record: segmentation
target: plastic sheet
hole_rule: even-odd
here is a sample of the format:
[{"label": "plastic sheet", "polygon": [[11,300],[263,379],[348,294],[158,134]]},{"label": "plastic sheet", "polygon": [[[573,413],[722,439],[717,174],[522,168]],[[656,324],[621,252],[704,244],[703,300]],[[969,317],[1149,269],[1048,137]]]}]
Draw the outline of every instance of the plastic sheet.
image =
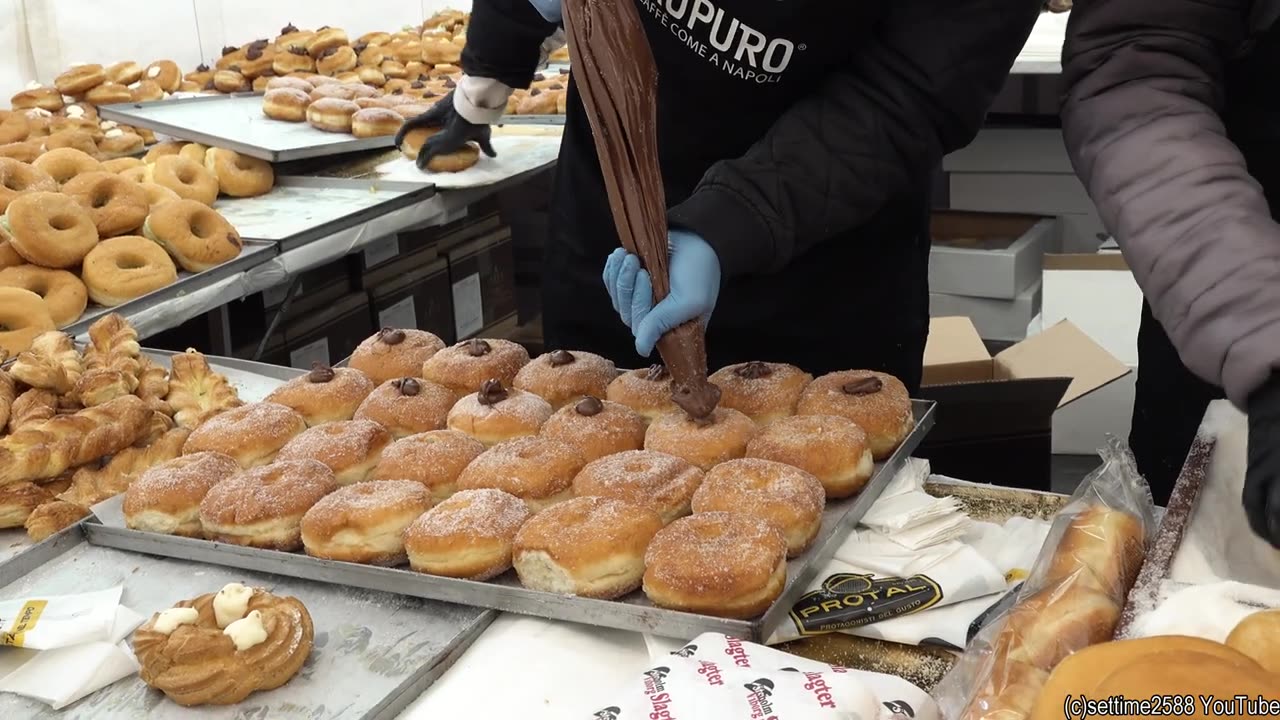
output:
[{"label": "plastic sheet", "polygon": [[1100,452],[1104,464],[1085,479],[1070,502],[1057,516],[1035,568],[1017,592],[1013,606],[995,617],[975,638],[962,658],[933,692],[946,718],[966,720],[1021,720],[1028,715],[1050,671],[1065,657],[1085,647],[1111,639],[1129,591],[1145,556],[1147,543],[1155,531],[1154,508],[1148,486],[1136,470],[1130,451],[1121,441],[1114,439]]}]

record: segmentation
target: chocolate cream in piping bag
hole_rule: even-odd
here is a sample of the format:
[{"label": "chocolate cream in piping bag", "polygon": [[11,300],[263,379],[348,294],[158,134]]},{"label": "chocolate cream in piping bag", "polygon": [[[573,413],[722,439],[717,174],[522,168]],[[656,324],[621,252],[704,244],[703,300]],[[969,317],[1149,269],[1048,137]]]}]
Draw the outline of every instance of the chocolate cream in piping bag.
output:
[{"label": "chocolate cream in piping bag", "polygon": [[[589,118],[616,229],[624,248],[639,256],[652,281],[655,303],[669,295],[668,247],[665,196],[658,160],[656,120],[657,69],[634,0],[563,0],[564,21],[575,66],[574,73]],[[700,320],[688,321],[669,332],[658,341],[657,347],[672,376],[672,400],[695,420],[709,417],[720,400],[720,390],[707,380],[705,330]]]}]

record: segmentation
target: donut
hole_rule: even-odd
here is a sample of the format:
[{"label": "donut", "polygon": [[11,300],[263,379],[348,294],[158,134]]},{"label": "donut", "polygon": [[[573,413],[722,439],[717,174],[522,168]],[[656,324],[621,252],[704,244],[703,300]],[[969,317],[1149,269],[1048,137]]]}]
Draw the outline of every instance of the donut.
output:
[{"label": "donut", "polygon": [[105,82],[107,78],[103,66],[95,64],[86,64],[71,69],[55,78],[54,85],[57,90],[64,95],[77,96],[83,95],[93,88]]},{"label": "donut", "polygon": [[387,57],[386,52],[380,45],[359,42],[352,48],[357,52],[360,68],[361,70],[368,69],[377,70]]},{"label": "donut", "polygon": [[119,236],[101,242],[90,251],[83,263],[82,276],[90,298],[98,305],[114,307],[177,282],[177,271],[172,259],[160,246],[140,236]]},{"label": "donut", "polygon": [[238,65],[246,59],[246,49],[231,46],[224,46],[221,51],[220,56],[215,62],[214,69],[218,71],[227,70]]},{"label": "donut", "polygon": [[337,83],[336,81],[333,83],[316,85],[309,95],[312,102],[318,101],[324,99],[356,100],[357,94],[356,85]]},{"label": "donut", "polygon": [[317,129],[328,132],[337,132],[350,133],[352,126],[352,118],[359,109],[352,101],[335,98],[322,98],[313,102],[307,107],[306,117],[309,124]]},{"label": "donut", "polygon": [[551,507],[529,519],[516,534],[513,549],[513,565],[524,588],[551,593],[603,599],[619,598],[639,588],[645,571],[644,556],[650,541],[664,525],[657,513],[647,507],[600,497],[578,497]]},{"label": "donut", "polygon": [[[276,120],[291,122],[304,122],[307,118],[307,109],[312,101],[306,92],[298,88],[281,87],[283,88],[270,89],[265,93],[263,101],[263,112],[266,117]],[[288,78],[276,78],[279,80]]]},{"label": "donut", "polygon": [[787,541],[788,557],[797,557],[811,546],[820,528],[825,504],[825,491],[820,481],[809,473],[782,463],[759,459],[744,459],[725,462],[709,470],[692,500],[693,513],[722,512],[746,514],[769,522],[782,531]]},{"label": "donut", "polygon": [[149,65],[143,74],[146,79],[157,83],[167,93],[175,92],[182,81],[182,74],[178,65],[170,60],[158,60]]},{"label": "donut", "polygon": [[440,501],[454,494],[458,477],[467,466],[485,451],[484,445],[464,434],[453,431],[443,430],[423,433],[398,440],[384,450],[376,467],[370,476],[370,480],[412,480],[425,486],[435,500]]},{"label": "donut", "polygon": [[201,164],[180,156],[163,156],[147,166],[146,182],[152,182],[171,189],[182,198],[195,201],[207,206],[212,205],[218,196],[219,186],[216,177]]},{"label": "donut", "polygon": [[318,58],[326,51],[348,45],[349,41],[347,34],[343,30],[336,28],[325,28],[315,32],[306,44],[307,51],[313,58]]},{"label": "donut", "polygon": [[48,175],[60,185],[65,183],[77,175],[90,172],[97,172],[103,170],[100,162],[88,153],[72,148],[63,148],[48,151],[41,155],[32,165]]},{"label": "donut", "polygon": [[1280,610],[1272,609],[1252,613],[1239,622],[1231,631],[1225,641],[1225,645],[1236,650],[1255,661],[1268,672],[1273,674],[1280,673],[1280,649],[1276,645],[1275,640],[1280,631]]},{"label": "donut", "polygon": [[445,429],[448,415],[457,398],[449,389],[417,378],[403,378],[385,382],[371,393],[355,412],[354,419],[364,419],[373,421],[384,427],[398,439],[425,432]]},{"label": "donut", "polygon": [[723,462],[740,458],[746,454],[747,445],[756,434],[756,425],[750,418],[735,410],[719,406],[706,420],[694,420],[681,412],[662,416],[650,424],[644,438],[644,449],[662,452],[687,460],[705,471]]},{"label": "donut", "polygon": [[244,59],[238,63],[239,70],[248,80],[255,80],[273,72],[273,68],[276,51],[269,41],[264,39],[255,41],[246,46]]},{"label": "donut", "polygon": [[323,498],[304,514],[300,526],[302,542],[307,555],[320,558],[348,562],[388,566],[402,565],[407,559],[403,535],[407,527],[432,507],[430,493],[422,485],[410,481],[392,480],[365,482],[341,488]]},{"label": "donut", "polygon": [[421,115],[430,110],[430,106],[416,102],[406,103],[394,106],[392,110],[407,119],[411,119]]},{"label": "donut", "polygon": [[116,128],[107,131],[102,139],[97,142],[98,154],[104,158],[117,158],[134,154],[143,149],[144,143],[142,136]]},{"label": "donut", "polygon": [[471,394],[459,400],[448,413],[446,427],[466,434],[489,446],[515,438],[536,435],[552,414],[551,406],[536,395],[517,390],[506,390],[498,380],[490,380],[485,383],[480,392]]},{"label": "donut", "polygon": [[233,197],[254,197],[268,193],[274,185],[274,173],[271,163],[237,153],[230,150],[211,148],[205,155],[204,166],[215,176],[221,193]]},{"label": "donut", "polygon": [[[392,50],[397,60],[406,64],[415,63],[422,66],[422,44],[420,40],[407,40]],[[410,77],[416,77],[418,74],[410,72]]]},{"label": "donut", "polygon": [[214,452],[202,452],[176,458],[150,468],[131,483],[126,491],[123,508],[126,525],[131,529],[161,534],[200,538],[203,534],[199,511],[201,503],[211,488],[241,471],[235,460],[223,454]]},{"label": "donut", "polygon": [[150,207],[146,193],[136,184],[110,172],[102,171],[77,175],[62,186],[62,192],[76,201],[88,212],[101,238],[108,238],[139,230],[147,218]]},{"label": "donut", "polygon": [[269,464],[287,443],[307,428],[304,419],[290,408],[271,402],[261,402],[246,405],[223,412],[207,420],[192,432],[183,447],[183,455],[208,451],[221,452],[233,458],[245,469]]},{"label": "donut", "polygon": [[387,108],[372,107],[361,109],[352,116],[352,134],[358,138],[369,138],[395,135],[405,120],[397,113]]},{"label": "donut", "polygon": [[133,100],[132,91],[126,86],[110,82],[105,82],[88,91],[84,97],[85,100],[97,106],[127,103]]},{"label": "donut", "polygon": [[182,158],[198,165],[203,166],[209,147],[201,143],[183,143],[178,151],[177,155]]},{"label": "donut", "polygon": [[49,113],[61,111],[65,105],[64,95],[54,88],[39,87],[20,92],[11,97],[11,110],[32,110],[37,109]]},{"label": "donut", "polygon": [[368,46],[379,46],[384,45],[390,42],[392,37],[389,33],[380,31],[372,31],[361,36],[357,39],[357,43]]},{"label": "donut", "polygon": [[120,174],[128,170],[141,167],[145,167],[146,163],[142,159],[134,157],[119,157],[101,162],[102,171],[115,174]]},{"label": "donut", "polygon": [[574,447],[554,440],[538,437],[523,437],[496,445],[474,460],[457,478],[457,488],[461,490],[488,488],[503,490],[524,500],[535,513],[572,497],[571,482],[586,463]]},{"label": "donut", "polygon": [[29,264],[0,268],[0,287],[13,287],[25,289],[38,295],[44,300],[54,324],[60,327],[73,323],[82,316],[87,305],[88,295],[85,285],[75,274],[64,270],[53,270]]},{"label": "donut", "polygon": [[293,89],[298,90],[308,95],[308,104],[310,99],[308,94],[315,88],[310,82],[296,77],[275,77],[270,79],[267,85],[267,90],[286,89]]},{"label": "donut", "polygon": [[516,114],[521,115],[548,115],[556,113],[556,93],[533,88],[517,103]]},{"label": "donut", "polygon": [[213,76],[213,70],[206,64],[202,63],[197,66],[195,71],[184,75],[184,81],[193,83],[197,85],[202,86],[211,81]]},{"label": "donut", "polygon": [[710,376],[708,380],[721,389],[720,405],[740,411],[762,426],[778,419],[794,415],[796,406],[804,389],[814,380],[811,375],[792,365],[762,362],[747,362],[723,368]]},{"label": "donut", "polygon": [[340,485],[344,486],[365,481],[376,465],[384,449],[394,440],[386,429],[374,422],[366,420],[348,420],[327,423],[309,428],[292,439],[279,451],[276,461],[312,459],[322,462],[333,471],[335,480]]},{"label": "donut", "polygon": [[112,65],[106,68],[104,72],[106,80],[119,84],[128,86],[141,80],[146,70],[140,64],[130,61],[124,61]]},{"label": "donut", "polygon": [[521,368],[512,383],[515,388],[536,394],[544,398],[557,410],[576,401],[584,396],[605,397],[609,384],[619,375],[613,362],[598,355],[579,351],[556,350],[538,357]]},{"label": "donut", "polygon": [[359,81],[364,84],[375,87],[382,87],[385,83],[387,78],[381,72],[377,67],[359,67],[356,71]]},{"label": "donut", "polygon": [[692,497],[703,482],[703,471],[680,458],[652,451],[632,450],[601,458],[587,464],[574,479],[572,486],[574,495],[579,497],[596,496],[648,507],[658,513],[665,525],[691,513]]},{"label": "donut", "polygon": [[311,460],[276,462],[276,463],[243,471],[213,486],[200,503],[200,517],[204,536],[211,540],[244,546],[285,551],[295,551],[301,548],[301,521],[306,512],[327,495],[338,489],[331,471],[321,463]]},{"label": "donut", "polygon": [[347,368],[334,368],[316,363],[308,374],[293,379],[267,396],[267,401],[282,404],[298,412],[310,427],[332,422],[351,420],[357,410],[375,389],[374,383],[358,370]]},{"label": "donut", "polygon": [[149,149],[143,158],[144,164],[153,164],[163,157],[178,155],[186,143],[178,141],[166,141],[157,144]]},{"label": "donut", "polygon": [[859,493],[874,473],[874,463],[865,432],[852,421],[839,416],[807,415],[780,419],[762,429],[748,444],[745,456],[784,463],[808,472],[820,480],[828,498],[845,498]]},{"label": "donut", "polygon": [[10,158],[0,158],[0,212],[4,212],[12,201],[21,195],[36,192],[56,192],[59,184],[50,176],[38,168]]},{"label": "donut", "polygon": [[403,539],[410,566],[414,571],[440,576],[483,581],[499,576],[511,568],[514,541],[518,532],[531,516],[528,506],[517,497],[495,489],[477,489],[458,492],[429,510],[405,529]]},{"label": "donut", "polygon": [[587,396],[573,404],[564,406],[553,414],[542,426],[541,435],[575,446],[588,462],[616,453],[643,448],[647,425],[642,416],[623,405]]},{"label": "donut", "polygon": [[13,111],[0,111],[0,144],[9,144],[26,140],[30,132],[29,123],[24,113]]},{"label": "donut", "polygon": [[748,515],[710,511],[678,519],[657,533],[646,551],[643,590],[652,603],[660,607],[699,614],[738,619],[749,619],[764,613],[785,587],[787,543],[781,532],[771,524]]},{"label": "donut", "polygon": [[164,99],[165,93],[158,83],[150,80],[144,80],[134,84],[129,87],[132,102],[156,102]]},{"label": "donut", "polygon": [[351,368],[361,371],[374,382],[380,384],[392,380],[409,377],[420,377],[425,362],[446,346],[438,336],[426,331],[413,329],[384,328],[360,343],[352,355],[349,364]]},{"label": "donut", "polygon": [[2,222],[0,225],[0,269],[5,269],[28,264],[13,248],[3,228]]},{"label": "donut", "polygon": [[477,392],[487,380],[499,380],[504,387],[509,387],[520,369],[529,362],[528,352],[519,344],[506,340],[476,338],[442,349],[425,362],[422,369],[422,377],[433,382],[448,387],[461,396]]},{"label": "donut", "polygon": [[231,69],[217,71],[214,75],[213,82],[214,88],[223,93],[232,93],[245,92],[251,89],[250,81],[246,77],[236,70]]},{"label": "donut", "polygon": [[281,30],[280,34],[275,41],[275,45],[278,51],[285,52],[289,52],[296,49],[306,50],[307,43],[313,38],[315,33],[308,31],[303,31],[290,24]]},{"label": "donut", "polygon": [[190,272],[199,272],[209,269],[238,256],[243,246],[243,242],[233,227],[213,209],[195,200],[181,199],[163,203],[153,208],[143,227],[144,236],[165,248],[183,270]]},{"label": "donut", "polygon": [[354,69],[358,63],[357,55],[351,47],[346,45],[328,49],[316,57],[316,69],[320,74],[332,77]]},{"label": "donut", "polygon": [[649,368],[630,371],[620,375],[609,384],[606,393],[606,399],[625,405],[638,413],[651,423],[661,417],[679,411],[671,396],[671,378],[669,372],[664,365],[655,365]]},{"label": "donut", "polygon": [[44,144],[47,151],[52,151],[62,149],[74,149],[91,156],[96,156],[98,151],[94,133],[86,130],[72,129],[56,131],[45,139]]},{"label": "donut", "polygon": [[0,158],[7,158],[19,161],[24,163],[31,164],[44,152],[43,147],[39,140],[31,140],[23,142],[16,142],[0,145]]},{"label": "donut", "polygon": [[[479,161],[480,151],[478,146],[473,143],[468,143],[460,149],[451,153],[437,155],[431,158],[427,165],[426,170],[433,172],[460,172],[473,166]],[[402,140],[401,151],[408,158],[416,161],[422,146],[426,143],[427,139],[439,132],[443,128],[435,127],[420,127],[409,131]]]},{"label": "donut", "polygon": [[844,417],[854,422],[866,433],[873,458],[878,461],[888,459],[914,428],[915,422],[909,395],[904,385],[896,378],[888,374],[862,370],[851,370],[826,375],[814,381],[803,393],[797,407],[797,415],[832,415]]},{"label": "donut", "polygon": [[11,287],[0,287],[0,351],[11,357],[28,350],[36,336],[56,328],[48,307],[44,300],[38,295],[27,290]]},{"label": "donut", "polygon": [[265,92],[267,84],[274,76],[274,71],[268,70],[267,74],[260,75],[251,81],[251,88],[254,93],[261,94]]},{"label": "donut", "polygon": [[31,192],[16,197],[8,205],[3,221],[14,250],[29,262],[43,267],[59,269],[78,265],[99,240],[98,232],[88,212],[71,197],[54,192]]},{"label": "donut", "polygon": [[291,48],[278,52],[273,57],[273,71],[279,75],[286,75],[299,72],[313,72],[316,68],[315,60],[306,52],[305,48]]},{"label": "donut", "polygon": [[138,185],[144,192],[148,196],[149,212],[154,210],[161,203],[173,201],[177,201],[181,199],[175,192],[165,187],[152,183],[147,183],[143,182]]}]

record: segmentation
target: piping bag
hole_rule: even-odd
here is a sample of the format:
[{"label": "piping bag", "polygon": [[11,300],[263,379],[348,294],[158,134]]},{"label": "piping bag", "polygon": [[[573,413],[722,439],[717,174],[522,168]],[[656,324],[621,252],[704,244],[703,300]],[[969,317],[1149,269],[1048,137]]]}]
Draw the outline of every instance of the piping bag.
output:
[{"label": "piping bag", "polygon": [[[657,68],[634,0],[564,0],[564,22],[575,63],[574,76],[589,118],[615,225],[623,247],[640,258],[652,281],[655,303],[670,294],[668,240],[665,198],[656,139]],[[708,382],[705,328],[697,318],[674,328],[658,340],[657,347],[672,377],[672,400],[694,420],[709,419],[720,399],[720,389]]]}]

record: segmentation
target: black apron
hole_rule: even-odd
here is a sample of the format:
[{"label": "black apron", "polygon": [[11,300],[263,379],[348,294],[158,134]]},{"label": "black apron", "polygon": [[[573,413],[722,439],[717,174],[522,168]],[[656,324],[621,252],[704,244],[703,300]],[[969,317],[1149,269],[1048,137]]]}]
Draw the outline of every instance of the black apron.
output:
[{"label": "black apron", "polygon": [[[748,360],[788,361],[816,374],[851,368],[872,368],[896,374],[913,390],[919,385],[928,320],[928,177],[919,189],[893,198],[865,225],[836,233],[775,274],[737,278],[724,284],[707,334],[710,369]],[[716,26],[722,29],[741,23],[789,40],[796,48],[788,67],[765,82],[732,72],[691,47],[710,40],[681,30],[680,10],[707,6],[691,0],[637,0],[660,73],[657,115],[659,151],[668,208],[686,199],[713,162],[742,156],[789,106],[812,91],[830,69],[847,66],[860,36],[873,32],[878,4],[761,0],[719,0],[727,16]],[[632,336],[613,309],[600,277],[607,257],[618,245],[587,117],[571,81],[564,138],[557,173],[543,281],[544,334],[548,348],[578,348],[604,354],[622,367],[638,367],[657,360],[637,357]],[[815,183],[815,194],[827,190]]]},{"label": "black apron", "polygon": [[[1149,304],[1144,301],[1138,340],[1139,367],[1130,441],[1139,469],[1150,484],[1157,504],[1166,504],[1209,403],[1224,396],[1222,390],[1200,379],[1184,366],[1165,331],[1153,317]],[[1239,59],[1227,66],[1223,119],[1230,139],[1239,147],[1246,160],[1250,174],[1262,185],[1273,217],[1280,216],[1280,86],[1276,86],[1275,73],[1280,67],[1280,26],[1273,26]]]}]

